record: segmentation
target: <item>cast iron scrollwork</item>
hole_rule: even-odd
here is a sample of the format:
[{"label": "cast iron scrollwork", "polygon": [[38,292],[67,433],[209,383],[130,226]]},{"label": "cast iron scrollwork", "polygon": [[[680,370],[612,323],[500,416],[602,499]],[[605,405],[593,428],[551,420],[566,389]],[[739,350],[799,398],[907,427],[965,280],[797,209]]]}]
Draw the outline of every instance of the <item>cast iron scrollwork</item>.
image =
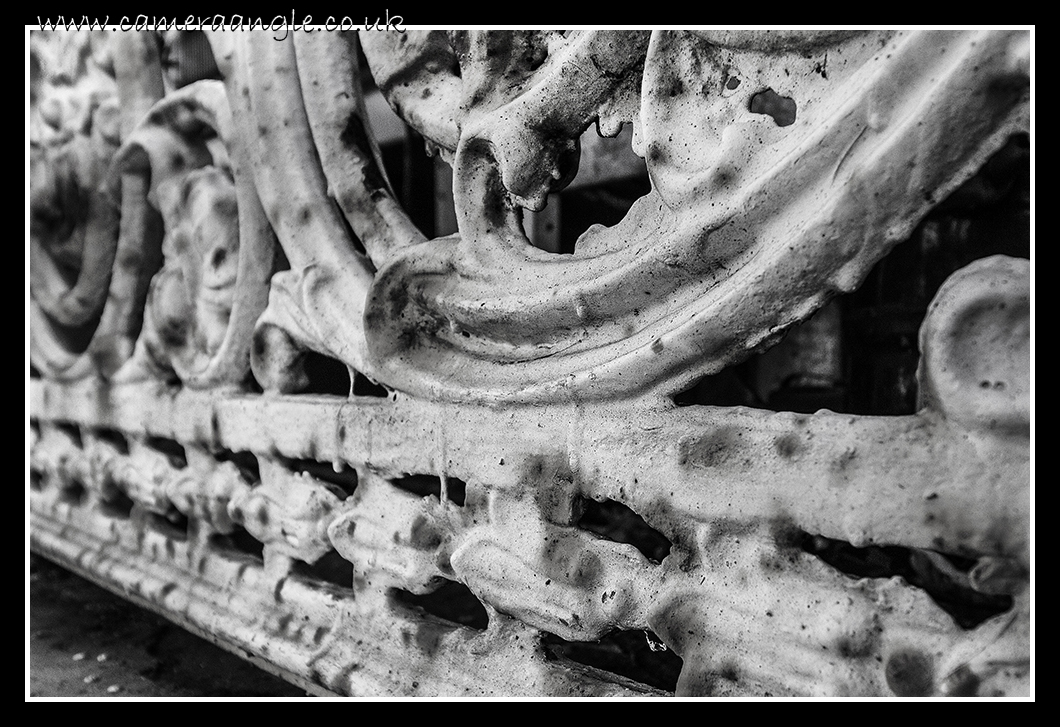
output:
[{"label": "cast iron scrollwork", "polygon": [[[569,663],[568,656],[615,633],[646,632],[648,647],[683,659],[672,691],[686,695],[1022,695],[1030,688],[1030,261],[994,254],[958,269],[937,292],[920,328],[917,411],[894,417],[674,404],[679,392],[772,346],[834,297],[851,291],[944,200],[952,196],[1030,124],[1030,37],[1023,30],[406,31],[360,33],[224,32],[33,37],[30,227],[34,547],[125,587],[133,572],[140,596],[260,657],[287,675],[328,693],[658,694],[657,689]],[[632,153],[643,160],[651,185],[615,225],[591,225],[566,255],[535,248],[523,227],[577,177],[586,133],[612,137],[632,125]],[[371,83],[452,172],[457,232],[428,239],[401,205],[372,132],[363,89]],[[308,394],[310,355],[329,357],[352,372],[349,396]],[[418,600],[457,588],[477,606],[464,620],[424,616]],[[583,526],[590,509],[624,514],[600,533]],[[387,398],[353,395],[357,375],[384,386]],[[654,550],[618,536],[622,528],[651,530]],[[181,54],[210,46],[212,57],[192,63]]]}]

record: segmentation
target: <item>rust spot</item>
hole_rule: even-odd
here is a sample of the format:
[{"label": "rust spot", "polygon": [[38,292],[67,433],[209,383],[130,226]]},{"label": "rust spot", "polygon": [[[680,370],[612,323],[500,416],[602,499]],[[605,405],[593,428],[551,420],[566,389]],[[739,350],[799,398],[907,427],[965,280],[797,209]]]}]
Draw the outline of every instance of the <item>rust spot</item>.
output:
[{"label": "rust spot", "polygon": [[838,637],[835,642],[835,649],[843,658],[862,658],[872,655],[875,645],[875,637],[876,633],[871,631],[864,634],[844,634]]},{"label": "rust spot", "polygon": [[421,623],[416,633],[415,642],[416,646],[427,656],[433,656],[437,650],[443,634],[441,629],[437,625],[426,623]]},{"label": "rust spot", "polygon": [[710,467],[720,464],[732,456],[739,434],[735,428],[729,427],[722,427],[707,434],[697,439],[689,437],[681,440],[678,446],[678,464],[685,467]]},{"label": "rust spot", "polygon": [[838,471],[842,472],[845,471],[852,461],[857,457],[857,450],[852,448],[851,449],[847,449],[834,460],[834,468]]},{"label": "rust spot", "polygon": [[599,556],[594,553],[587,552],[578,560],[577,565],[573,573],[571,573],[571,583],[587,586],[591,586],[595,584],[603,570],[603,564]]},{"label": "rust spot", "polygon": [[732,184],[736,176],[732,169],[722,167],[718,169],[711,178],[711,182],[712,188],[716,191],[724,190]]},{"label": "rust spot", "polygon": [[165,318],[159,326],[158,333],[164,345],[168,347],[177,348],[183,346],[188,333],[188,322],[182,319],[174,318]]},{"label": "rust spot", "polygon": [[892,654],[888,660],[885,669],[885,675],[888,686],[897,696],[912,697],[928,696],[933,692],[934,680],[933,664],[929,656],[913,650],[903,650]]},{"label": "rust spot", "polygon": [[786,554],[782,554],[774,552],[762,552],[758,558],[759,566],[763,571],[772,572],[780,571],[785,569],[786,565],[792,565],[796,562],[797,557],[793,551],[787,551]]},{"label": "rust spot", "polygon": [[346,127],[340,137],[340,141],[349,148],[358,152],[364,163],[364,167],[362,172],[363,180],[370,192],[382,191],[388,192],[388,186],[382,172],[377,165],[374,157],[370,152],[371,146],[363,122],[358,113],[350,114]]},{"label": "rust spot", "polygon": [[792,459],[803,450],[803,446],[796,434],[788,433],[775,438],[774,445],[778,453],[783,457],[787,459]]},{"label": "rust spot", "polygon": [[941,691],[947,695],[957,697],[973,697],[978,695],[978,691],[981,681],[979,677],[967,664],[963,664],[944,679]]},{"label": "rust spot", "polygon": [[354,662],[342,668],[329,683],[331,690],[338,693],[346,693],[349,689],[348,681],[351,674],[362,667],[359,663]]},{"label": "rust spot", "polygon": [[806,534],[790,519],[786,517],[778,517],[770,520],[770,534],[778,551],[795,554],[801,551],[801,545]]},{"label": "rust spot", "polygon": [[142,261],[142,257],[138,248],[134,247],[124,247],[119,250],[117,257],[117,265],[124,270],[135,271],[140,268]]},{"label": "rust spot", "polygon": [[418,549],[429,550],[433,550],[442,544],[442,536],[424,516],[419,516],[412,525],[410,531],[410,545]]},{"label": "rust spot", "polygon": [[253,336],[252,344],[253,348],[253,357],[259,360],[264,359],[266,355],[267,343],[264,335],[259,333],[259,334]]}]

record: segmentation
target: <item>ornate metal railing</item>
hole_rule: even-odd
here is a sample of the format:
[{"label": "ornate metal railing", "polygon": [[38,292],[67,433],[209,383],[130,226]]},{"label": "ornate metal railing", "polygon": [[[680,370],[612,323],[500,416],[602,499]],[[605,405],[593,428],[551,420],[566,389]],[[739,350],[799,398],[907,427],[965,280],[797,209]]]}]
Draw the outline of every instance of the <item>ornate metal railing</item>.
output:
[{"label": "ornate metal railing", "polygon": [[[31,547],[317,693],[355,695],[1028,695],[1030,688],[1030,417],[1029,32],[1012,30],[892,31],[388,31],[353,33],[185,32],[32,33],[31,40]],[[380,93],[436,158],[394,165],[386,157],[412,147],[375,142],[369,116]]]}]

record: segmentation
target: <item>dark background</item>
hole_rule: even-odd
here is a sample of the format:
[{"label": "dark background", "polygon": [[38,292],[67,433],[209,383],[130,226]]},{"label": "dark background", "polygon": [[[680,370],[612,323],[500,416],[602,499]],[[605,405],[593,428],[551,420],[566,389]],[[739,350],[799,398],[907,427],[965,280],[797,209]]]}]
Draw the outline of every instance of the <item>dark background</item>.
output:
[{"label": "dark background", "polygon": [[27,697],[110,698],[305,698],[306,692],[179,627],[160,616],[136,606],[33,553],[29,558],[27,622]]}]

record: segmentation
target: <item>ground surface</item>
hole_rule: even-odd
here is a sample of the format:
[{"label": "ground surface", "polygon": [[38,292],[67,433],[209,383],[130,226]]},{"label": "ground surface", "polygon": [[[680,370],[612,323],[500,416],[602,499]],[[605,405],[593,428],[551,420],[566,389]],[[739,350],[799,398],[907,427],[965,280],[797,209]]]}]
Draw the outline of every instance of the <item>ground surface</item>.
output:
[{"label": "ground surface", "polygon": [[30,555],[27,650],[27,697],[58,697],[77,698],[306,697],[306,692],[260,669],[154,614],[138,607],[40,557]]}]

